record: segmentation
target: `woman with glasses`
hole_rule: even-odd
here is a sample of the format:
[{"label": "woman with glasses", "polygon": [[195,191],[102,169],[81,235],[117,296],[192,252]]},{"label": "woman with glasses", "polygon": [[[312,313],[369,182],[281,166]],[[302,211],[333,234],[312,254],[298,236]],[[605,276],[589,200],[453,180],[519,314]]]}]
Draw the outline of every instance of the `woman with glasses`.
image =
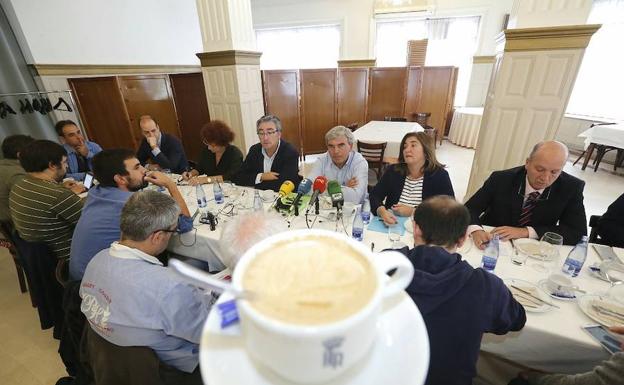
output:
[{"label": "woman with glasses", "polygon": [[388,225],[397,223],[396,215],[401,216],[411,216],[420,203],[430,197],[437,195],[446,195],[454,197],[454,193],[448,172],[444,168],[445,166],[438,162],[435,155],[435,150],[432,138],[423,132],[414,132],[404,135],[400,145],[401,151],[399,155],[399,161],[396,165],[389,167],[370,194],[371,211],[375,213]]},{"label": "woman with glasses", "polygon": [[232,180],[233,175],[239,171],[243,161],[243,154],[237,147],[231,144],[234,138],[234,134],[228,125],[221,121],[216,120],[207,123],[201,130],[202,141],[205,146],[200,153],[199,160],[197,164],[197,168],[183,174],[184,180],[188,180],[191,185],[219,182],[226,180]]}]

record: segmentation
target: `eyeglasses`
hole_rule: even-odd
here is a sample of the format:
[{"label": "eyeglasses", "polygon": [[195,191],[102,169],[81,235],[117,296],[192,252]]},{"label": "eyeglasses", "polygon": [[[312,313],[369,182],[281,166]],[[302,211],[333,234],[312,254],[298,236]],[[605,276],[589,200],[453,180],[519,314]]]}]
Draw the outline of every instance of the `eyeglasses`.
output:
[{"label": "eyeglasses", "polygon": [[162,229],[156,230],[152,233],[160,232],[173,233],[171,234],[179,232],[177,228],[176,226],[176,228],[172,230],[170,229]]},{"label": "eyeglasses", "polygon": [[262,131],[258,131],[257,134],[260,137],[267,136],[271,136],[277,133],[279,131],[275,130],[273,131],[268,131],[264,132]]}]

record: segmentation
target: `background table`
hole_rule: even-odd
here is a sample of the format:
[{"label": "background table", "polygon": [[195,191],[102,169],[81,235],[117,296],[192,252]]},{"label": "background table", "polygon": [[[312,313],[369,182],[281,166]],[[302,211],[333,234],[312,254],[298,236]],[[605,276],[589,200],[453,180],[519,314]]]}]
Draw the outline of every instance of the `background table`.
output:
[{"label": "background table", "polygon": [[396,162],[399,156],[399,148],[401,140],[407,133],[420,131],[424,131],[423,127],[419,124],[415,122],[403,122],[381,121],[371,121],[356,130],[354,133],[356,140],[360,140],[365,142],[374,143],[387,142],[384,157],[384,161],[389,162]]},{"label": "background table", "polygon": [[[616,168],[621,163],[624,156],[624,124],[614,124],[612,125],[598,125],[591,127],[577,136],[585,138],[585,142],[584,146],[585,150],[585,158],[583,164],[582,169],[584,171],[596,146],[605,146],[618,148],[615,163]],[[596,168],[600,161],[598,158]],[[601,158],[604,153],[601,155],[596,155]]]},{"label": "background table", "polygon": [[449,132],[448,138],[451,142],[460,146],[471,148],[476,148],[477,141],[483,112],[483,108],[471,107],[463,107],[455,110]]},{"label": "background table", "polygon": [[[521,331],[510,333],[504,336],[489,334],[483,335],[482,351],[490,352],[525,366],[552,372],[575,373],[589,370],[609,356],[605,350],[586,333],[582,330],[582,326],[593,323],[579,308],[576,302],[551,300],[561,308],[542,313],[527,312],[527,323]],[[222,265],[219,258],[221,252],[218,242],[223,223],[229,220],[229,216],[219,215],[220,223],[215,231],[210,231],[209,226],[196,222],[197,232],[195,245],[188,247],[181,245],[178,236],[171,239],[169,250],[179,254],[207,261],[212,266]],[[529,258],[524,266],[516,266],[510,261],[511,247],[508,242],[503,242],[501,256],[496,267],[495,274],[501,278],[514,278],[536,283],[548,276],[551,272],[539,272],[531,266],[538,261]],[[582,271],[578,277],[572,280],[581,288],[591,294],[606,292],[611,285],[590,275],[587,267],[599,259],[591,246],[588,252],[588,258]],[[235,203],[239,212],[251,211],[253,200],[253,189],[237,187],[235,193],[228,191],[226,201]],[[375,232],[367,229],[364,234],[363,243],[377,251],[390,248],[391,244],[386,233]],[[352,212],[348,209],[349,213],[344,217],[345,230],[342,223],[321,218],[316,221],[314,228],[351,232]],[[469,240],[470,246],[469,250],[463,253],[463,258],[474,267],[479,267],[482,254]],[[192,213],[196,208],[194,187],[180,187]],[[558,272],[571,246],[562,246],[559,261],[548,264]],[[291,217],[291,228],[295,229],[306,228],[305,216]],[[400,241],[411,247],[413,243],[412,234],[406,231]],[[224,207],[224,204],[217,205],[210,199],[208,206],[213,213]],[[207,198],[212,198],[212,189],[210,185],[206,185]],[[614,250],[620,257],[624,257],[624,249]],[[267,201],[265,209],[269,206]]]}]

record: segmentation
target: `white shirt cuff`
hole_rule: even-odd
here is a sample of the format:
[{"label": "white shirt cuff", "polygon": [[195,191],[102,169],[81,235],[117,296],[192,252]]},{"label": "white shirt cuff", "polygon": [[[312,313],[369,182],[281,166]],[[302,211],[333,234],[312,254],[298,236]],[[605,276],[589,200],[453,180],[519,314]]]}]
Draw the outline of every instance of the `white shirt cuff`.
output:
[{"label": "white shirt cuff", "polygon": [[155,148],[151,150],[151,151],[154,157],[158,156],[161,152],[160,148],[158,147]]},{"label": "white shirt cuff", "polygon": [[467,229],[467,234],[470,236],[474,231],[481,230],[485,230],[479,225],[469,225]]},{"label": "white shirt cuff", "polygon": [[539,237],[535,230],[530,226],[527,226],[528,234],[528,238],[533,239],[539,239]]},{"label": "white shirt cuff", "polygon": [[258,173],[255,180],[255,184],[259,184],[261,183],[261,179],[262,173]]}]

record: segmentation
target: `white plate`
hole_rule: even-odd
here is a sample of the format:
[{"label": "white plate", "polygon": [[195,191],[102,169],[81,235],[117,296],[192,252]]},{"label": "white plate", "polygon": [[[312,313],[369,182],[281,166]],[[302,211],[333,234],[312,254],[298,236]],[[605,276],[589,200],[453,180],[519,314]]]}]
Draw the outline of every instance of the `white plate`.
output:
[{"label": "white plate", "polygon": [[616,302],[605,296],[599,295],[588,294],[580,297],[578,301],[578,305],[581,310],[591,319],[596,322],[607,327],[621,325],[622,323],[618,321],[611,318],[605,317],[600,313],[599,313],[592,308],[592,304],[596,301],[604,302],[618,308],[619,312],[624,313],[624,310],[619,309],[624,309],[623,305]]},{"label": "white plate", "polygon": [[[362,385],[393,384],[420,385],[424,383],[429,365],[429,345],[426,327],[419,311],[407,294],[403,293],[385,301],[377,326],[377,337],[371,351],[362,361],[336,379],[323,385],[340,385],[355,384]],[[245,351],[243,338],[237,335],[218,335],[210,331],[219,328],[220,318],[215,305],[211,311],[204,327],[200,348],[200,367],[204,383],[212,385],[248,384],[261,385],[282,385],[291,384],[268,369],[255,364]],[[224,294],[219,299],[218,303],[231,299],[230,295]],[[228,328],[240,328],[237,324]]]},{"label": "white plate", "polygon": [[553,257],[543,258],[541,254],[540,254],[545,247],[553,247],[543,242],[541,242],[538,240],[526,238],[521,238],[514,241],[515,247],[521,252],[529,256],[529,257],[543,261],[551,261]]},{"label": "white plate", "polygon": [[546,279],[539,281],[538,286],[544,291],[552,298],[563,301],[573,301],[577,300],[578,296],[578,295],[573,293],[572,296],[563,296],[555,294],[548,286],[547,281]]},{"label": "white plate", "polygon": [[[535,284],[524,280],[510,278],[502,280],[509,289],[516,300],[522,304],[526,312],[531,312],[540,313],[550,311],[553,307],[546,304],[538,304],[539,301],[533,300],[527,295],[511,287],[511,285],[530,291],[534,295],[546,302],[550,302],[549,296]],[[530,307],[528,304],[534,305],[536,307]]]}]

